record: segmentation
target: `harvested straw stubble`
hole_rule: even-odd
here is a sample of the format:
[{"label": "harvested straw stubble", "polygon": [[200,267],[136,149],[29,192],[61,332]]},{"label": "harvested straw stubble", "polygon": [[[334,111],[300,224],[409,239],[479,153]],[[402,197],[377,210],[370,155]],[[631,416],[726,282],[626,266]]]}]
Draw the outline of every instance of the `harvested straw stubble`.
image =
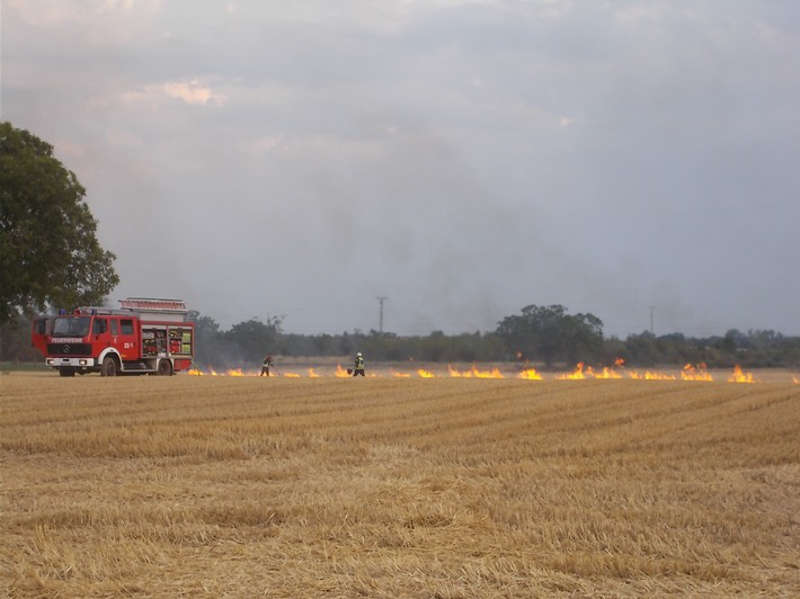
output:
[{"label": "harvested straw stubble", "polygon": [[737,385],[625,380],[570,381],[374,379],[355,386],[336,379],[280,379],[266,386],[253,377],[74,379],[17,375],[3,378],[0,402],[0,459],[3,465],[0,583],[12,596],[219,595],[428,597],[631,596],[676,594],[790,596],[800,594],[796,565],[800,526],[792,514],[799,513],[800,455],[796,441],[800,426],[800,388],[792,384]]}]

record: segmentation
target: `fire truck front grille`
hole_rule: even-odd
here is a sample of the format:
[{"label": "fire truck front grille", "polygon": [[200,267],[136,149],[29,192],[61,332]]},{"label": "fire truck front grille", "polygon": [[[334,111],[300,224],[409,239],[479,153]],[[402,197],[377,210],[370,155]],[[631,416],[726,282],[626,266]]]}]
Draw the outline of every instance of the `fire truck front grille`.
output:
[{"label": "fire truck front grille", "polygon": [[48,355],[53,356],[91,356],[92,344],[80,343],[52,343],[47,346]]}]

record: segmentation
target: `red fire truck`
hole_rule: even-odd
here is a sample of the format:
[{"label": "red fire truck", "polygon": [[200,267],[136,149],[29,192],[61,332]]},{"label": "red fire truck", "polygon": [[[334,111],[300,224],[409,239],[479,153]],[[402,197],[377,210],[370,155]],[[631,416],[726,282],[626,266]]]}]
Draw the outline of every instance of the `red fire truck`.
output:
[{"label": "red fire truck", "polygon": [[168,375],[190,368],[194,354],[195,340],[194,322],[187,321],[188,310],[182,300],[132,297],[120,301],[120,309],[97,307],[80,307],[72,313],[38,317],[33,321],[32,344],[44,355],[46,364],[58,370],[62,377],[99,371],[103,377],[121,374],[151,374]]}]

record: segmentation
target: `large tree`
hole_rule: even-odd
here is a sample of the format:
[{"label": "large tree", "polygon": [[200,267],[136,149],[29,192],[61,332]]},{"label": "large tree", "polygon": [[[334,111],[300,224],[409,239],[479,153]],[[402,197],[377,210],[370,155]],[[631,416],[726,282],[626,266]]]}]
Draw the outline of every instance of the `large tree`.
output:
[{"label": "large tree", "polygon": [[602,321],[591,313],[569,315],[566,308],[561,305],[542,306],[530,305],[523,308],[520,315],[507,316],[499,323],[496,333],[503,339],[510,350],[521,353],[525,358],[542,360],[549,366],[557,359],[572,361],[588,359],[601,350],[603,338]]},{"label": "large tree", "polygon": [[52,146],[25,130],[15,128],[7,121],[0,124],[0,323],[7,322],[21,311],[44,310],[48,305],[68,308],[79,305],[98,303],[115,287],[119,279],[113,267],[114,255],[100,246],[95,234],[97,223],[84,200],[85,192],[74,173],[68,170],[54,157]]},{"label": "large tree", "polygon": [[249,320],[235,324],[224,334],[224,338],[234,344],[238,349],[243,361],[260,361],[266,352],[276,352],[278,339],[281,332],[281,317],[268,317],[266,324],[258,319],[254,317]]}]

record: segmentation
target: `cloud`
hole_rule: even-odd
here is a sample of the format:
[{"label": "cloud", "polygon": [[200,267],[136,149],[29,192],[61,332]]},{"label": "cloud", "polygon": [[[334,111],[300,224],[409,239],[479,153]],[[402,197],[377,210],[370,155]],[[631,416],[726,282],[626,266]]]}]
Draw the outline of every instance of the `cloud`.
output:
[{"label": "cloud", "polygon": [[271,136],[261,136],[245,144],[245,151],[257,158],[262,158],[264,154],[269,152],[276,148],[282,141],[282,137],[279,135],[275,135]]},{"label": "cloud", "polygon": [[633,3],[623,4],[615,11],[615,19],[620,23],[629,26],[636,26],[648,21],[652,23],[657,22],[662,18],[666,10],[664,6],[660,5],[656,2],[651,2],[647,3]]},{"label": "cloud", "polygon": [[120,17],[128,18],[135,16],[146,18],[152,18],[162,11],[162,0],[6,0],[7,8],[12,11],[20,19],[29,24],[42,27],[55,28],[62,27],[68,24],[96,24],[99,18]]},{"label": "cloud", "polygon": [[162,87],[166,95],[172,98],[180,99],[189,104],[196,104],[205,105],[211,102],[219,105],[224,104],[226,100],[225,96],[215,92],[210,87],[202,85],[196,80],[187,81],[170,82],[164,83]]},{"label": "cloud", "polygon": [[124,92],[120,95],[124,103],[148,103],[153,107],[165,98],[177,99],[187,104],[205,106],[209,104],[220,106],[224,105],[227,100],[226,96],[214,90],[209,86],[201,84],[197,79],[165,82],[160,84],[151,84],[143,86],[138,89]]}]

